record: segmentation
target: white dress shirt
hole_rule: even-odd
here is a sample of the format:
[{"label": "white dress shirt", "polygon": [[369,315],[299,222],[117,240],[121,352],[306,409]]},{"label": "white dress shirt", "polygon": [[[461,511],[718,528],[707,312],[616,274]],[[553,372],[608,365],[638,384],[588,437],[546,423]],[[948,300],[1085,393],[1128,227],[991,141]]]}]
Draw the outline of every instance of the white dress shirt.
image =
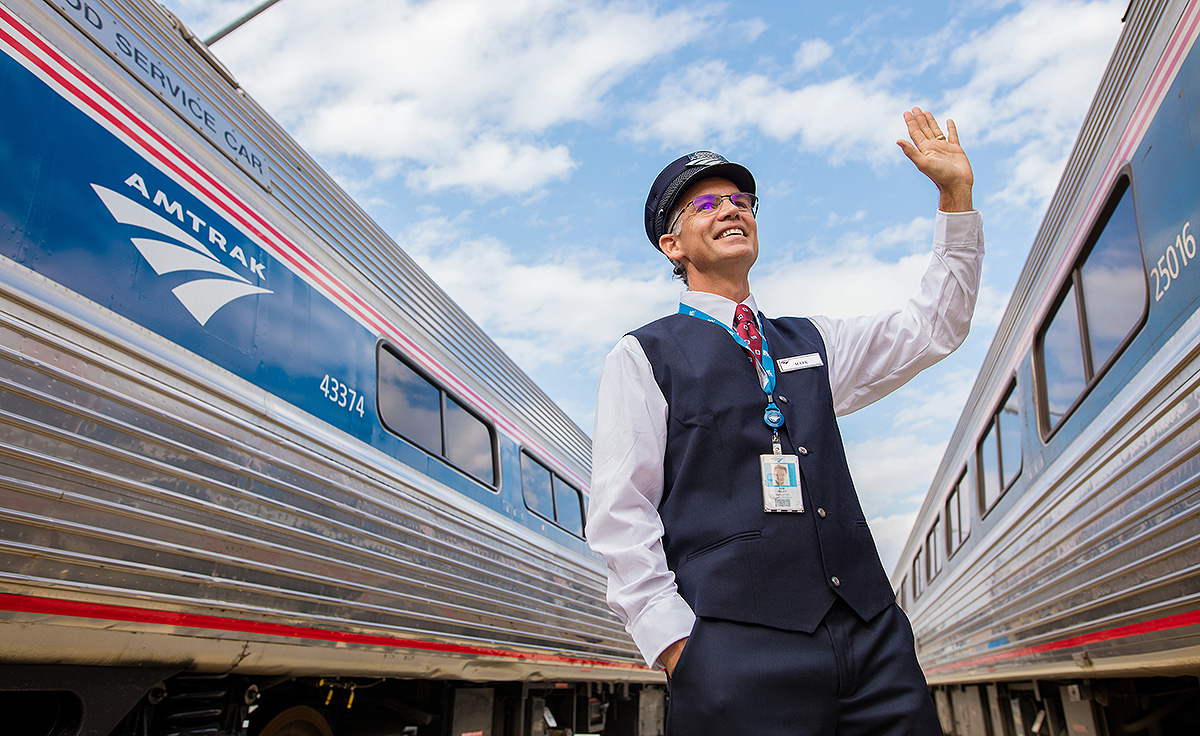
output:
[{"label": "white dress shirt", "polygon": [[[657,658],[670,644],[689,635],[696,617],[677,591],[674,574],[668,567],[662,544],[663,526],[657,508],[662,499],[668,408],[643,349],[635,337],[626,334],[608,356],[600,379],[593,439],[593,468],[587,528],[588,544],[607,559],[609,604],[622,620],[647,663],[658,668]],[[917,292],[903,309],[850,319],[810,318],[824,340],[835,412],[842,416],[880,399],[957,348],[967,335],[978,291],[983,252],[982,217],[976,212],[937,214],[932,258]],[[732,326],[737,303],[716,294],[685,291],[679,301]],[[758,315],[752,295],[744,302]]]}]

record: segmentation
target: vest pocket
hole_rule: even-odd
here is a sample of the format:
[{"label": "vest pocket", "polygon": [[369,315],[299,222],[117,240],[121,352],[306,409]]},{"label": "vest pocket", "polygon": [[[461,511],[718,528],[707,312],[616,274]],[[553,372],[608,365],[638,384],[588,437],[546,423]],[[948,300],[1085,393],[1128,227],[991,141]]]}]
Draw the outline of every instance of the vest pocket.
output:
[{"label": "vest pocket", "polygon": [[700,548],[688,554],[685,558],[685,563],[732,543],[762,538],[762,531],[748,531],[729,536],[716,542]]}]

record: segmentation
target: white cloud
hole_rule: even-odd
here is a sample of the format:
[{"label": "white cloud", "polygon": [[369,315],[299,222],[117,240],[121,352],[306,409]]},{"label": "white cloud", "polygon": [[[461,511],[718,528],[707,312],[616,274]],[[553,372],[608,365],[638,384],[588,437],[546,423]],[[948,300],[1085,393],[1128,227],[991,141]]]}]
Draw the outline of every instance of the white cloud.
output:
[{"label": "white cloud", "polygon": [[658,140],[668,147],[698,146],[713,140],[726,145],[752,135],[764,135],[776,141],[793,143],[798,149],[825,153],[834,164],[850,160],[863,160],[878,164],[894,157],[896,111],[907,109],[910,98],[893,93],[875,81],[854,75],[792,88],[759,74],[739,75],[723,61],[707,61],[685,70],[685,77],[722,79],[728,82],[698,90],[663,81],[655,97],[639,111],[629,134],[637,140]]},{"label": "white cloud", "polygon": [[630,267],[595,259],[591,252],[577,261],[564,258],[545,257],[531,261],[518,258],[513,247],[494,237],[465,237],[459,223],[443,218],[426,219],[398,236],[398,241],[471,317],[481,325],[521,367],[531,372],[549,365],[600,365],[602,358],[624,333],[674,310],[680,288],[671,282],[666,264],[630,274]]},{"label": "white cloud", "polygon": [[911,433],[898,433],[892,432],[858,442],[848,442],[846,446],[847,458],[864,510],[868,513],[893,510],[915,499],[918,506],[926,493],[946,447],[946,441],[928,442]]},{"label": "white cloud", "polygon": [[[911,431],[918,431],[929,428],[941,429],[955,425],[966,403],[976,378],[976,371],[959,369],[952,372],[939,371],[938,380],[931,390],[924,393],[911,387],[905,393],[906,406],[899,409],[893,417],[894,426],[907,428]],[[932,479],[934,473],[930,472],[927,478]]]},{"label": "white cloud", "polygon": [[409,182],[432,188],[464,187],[480,191],[532,191],[566,175],[575,164],[566,146],[549,136],[554,127],[600,116],[609,91],[637,67],[684,44],[707,27],[707,14],[681,11],[659,14],[631,5],[534,0],[500,3],[472,0],[421,3],[396,0],[292,0],[277,5],[214,48],[248,90],[316,156],[355,156],[390,174],[400,161],[416,169]]},{"label": "white cloud", "polygon": [[[968,151],[985,144],[1012,147],[1003,164],[1007,184],[991,198],[994,202],[1015,207],[1040,207],[1049,198],[1121,27],[1120,16],[1126,0],[1034,0],[956,45],[945,49],[942,44],[954,38],[955,21],[919,43],[921,63],[906,59],[903,67],[883,67],[812,84],[792,83],[731,67],[727,61],[711,58],[693,63],[686,76],[729,80],[702,91],[665,83],[637,114],[629,133],[637,139],[660,141],[666,148],[732,143],[760,135],[821,155],[834,164],[855,160],[882,165],[894,160],[895,114],[924,97],[916,91],[920,73],[928,67],[940,67],[968,77],[967,83],[946,93],[936,108],[946,116],[970,122],[964,145]],[[833,57],[834,47],[824,39],[809,39],[794,53],[793,68],[802,73]]]},{"label": "white cloud", "polygon": [[[752,275],[756,299],[764,312],[770,315],[822,314],[833,317],[848,317],[870,314],[904,305],[917,290],[930,260],[930,244],[934,227],[932,218],[918,217],[909,221],[876,229],[855,231],[843,235],[834,242],[802,247],[787,245],[764,253],[759,262],[769,263],[769,268],[761,267]],[[805,252],[814,253],[811,257],[800,257],[795,254]]]},{"label": "white cloud", "polygon": [[754,42],[764,33],[769,29],[769,25],[760,18],[754,18],[742,21],[735,21],[729,24],[734,31],[739,33],[744,37],[747,42]]},{"label": "white cloud", "polygon": [[821,39],[812,39],[802,43],[794,55],[794,67],[797,72],[805,72],[815,68],[833,56],[833,47],[827,42]]},{"label": "white cloud", "polygon": [[835,212],[830,212],[826,224],[827,228],[851,222],[860,222],[866,219],[866,210],[860,209],[849,215],[845,215]]},{"label": "white cloud", "polygon": [[1015,147],[1005,166],[1007,184],[993,199],[1003,205],[1041,207],[1051,196],[1079,127],[1121,30],[1120,18],[1127,1],[1034,0],[989,28],[972,35],[949,55],[949,66],[970,70],[970,80],[962,87],[947,93],[943,107],[956,119],[987,122],[971,129],[972,140],[964,141],[965,148],[984,143]]},{"label": "white cloud", "polygon": [[908,255],[895,262],[886,262],[861,253],[834,248],[817,257],[791,261],[772,260],[770,270],[758,274],[754,281],[756,300],[766,314],[821,314],[834,317],[847,317],[869,314],[903,305],[916,290],[929,260],[928,253]]},{"label": "white cloud", "polygon": [[884,570],[890,575],[894,569],[902,553],[912,527],[915,522],[918,511],[913,511],[907,513],[870,517],[868,523]]},{"label": "white cloud", "polygon": [[431,163],[427,168],[415,171],[409,175],[407,183],[411,189],[441,189],[458,186],[471,189],[484,194],[491,192],[517,193],[528,190],[532,183],[544,183],[551,179],[563,179],[576,166],[566,146],[561,145],[545,148],[527,144],[519,144],[495,138],[487,138],[474,141],[448,161]]}]

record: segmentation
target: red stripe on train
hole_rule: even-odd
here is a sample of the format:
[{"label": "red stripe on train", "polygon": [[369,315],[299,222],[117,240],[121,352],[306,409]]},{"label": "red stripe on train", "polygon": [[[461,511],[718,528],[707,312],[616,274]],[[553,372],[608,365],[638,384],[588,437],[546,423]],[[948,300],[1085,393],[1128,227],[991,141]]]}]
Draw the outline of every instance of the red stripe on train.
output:
[{"label": "red stripe on train", "polygon": [[87,603],[78,601],[12,594],[0,594],[0,610],[18,613],[28,613],[91,619],[248,633],[280,637],[421,650],[442,653],[493,657],[579,666],[583,668],[598,667],[614,667],[633,670],[647,670],[643,665],[531,652],[520,652],[496,648],[425,641],[385,635],[370,635],[209,615],[104,604]]},{"label": "red stripe on train", "polygon": [[977,658],[957,663],[944,665],[926,670],[927,675],[970,667],[980,666],[996,662],[1124,638],[1200,625],[1200,609],[1179,614],[1099,631]]}]

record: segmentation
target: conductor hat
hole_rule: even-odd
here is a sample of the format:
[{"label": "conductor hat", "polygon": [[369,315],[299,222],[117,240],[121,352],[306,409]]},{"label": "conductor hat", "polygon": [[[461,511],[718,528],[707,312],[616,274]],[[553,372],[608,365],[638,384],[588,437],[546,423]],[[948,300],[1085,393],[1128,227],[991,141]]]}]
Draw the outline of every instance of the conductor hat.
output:
[{"label": "conductor hat", "polygon": [[689,182],[716,177],[727,179],[744,192],[756,194],[755,181],[749,170],[740,164],[730,162],[719,154],[709,151],[697,151],[681,157],[667,165],[656,178],[650,190],[645,209],[645,232],[654,247],[659,248],[659,239],[667,230],[667,220],[677,201]]}]

